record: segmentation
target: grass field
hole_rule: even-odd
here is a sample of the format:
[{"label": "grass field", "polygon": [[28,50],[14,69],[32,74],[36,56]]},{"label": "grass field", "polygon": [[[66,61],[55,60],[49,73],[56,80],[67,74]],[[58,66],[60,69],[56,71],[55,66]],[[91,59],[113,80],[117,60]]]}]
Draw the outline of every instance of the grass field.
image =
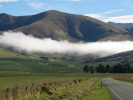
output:
[{"label": "grass field", "polygon": [[[101,81],[100,78],[106,76],[103,74],[96,74],[90,75],[92,74],[76,73],[50,73],[40,74],[22,73],[24,74],[18,73],[0,73],[0,98],[3,98],[1,100],[3,100],[15,98],[17,98],[13,100],[18,100],[19,97],[19,100],[51,100],[49,99],[56,100],[89,100],[88,97],[89,97],[94,94],[92,94],[92,93],[95,89],[97,94],[100,93],[102,96],[102,94],[107,92],[108,94],[107,93],[106,99],[107,97],[112,98],[108,95],[111,95],[105,89],[101,89],[97,86],[99,85]],[[97,98],[102,98],[98,95],[97,96]],[[99,88],[100,90],[101,91],[97,91]],[[113,99],[108,99],[111,100]]]},{"label": "grass field", "polygon": [[8,71],[6,72],[11,71],[26,72],[46,72],[44,73],[49,72],[82,72],[82,65],[68,62],[60,61],[47,61],[43,60],[29,59],[12,58],[11,58],[0,58],[0,71]]}]

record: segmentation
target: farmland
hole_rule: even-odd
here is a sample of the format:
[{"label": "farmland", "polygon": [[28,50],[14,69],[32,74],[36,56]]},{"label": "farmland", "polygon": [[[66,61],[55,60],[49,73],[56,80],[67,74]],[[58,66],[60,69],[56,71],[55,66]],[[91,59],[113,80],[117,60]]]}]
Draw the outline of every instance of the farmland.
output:
[{"label": "farmland", "polygon": [[[71,62],[59,60],[49,59],[42,59],[35,55],[31,55],[19,54],[1,49],[0,50],[0,100],[98,100],[96,99],[102,100],[104,99],[113,100],[113,98],[110,94],[106,87],[103,86],[101,89],[101,78],[106,76],[107,77],[116,77],[120,76],[116,74],[97,74],[83,73],[83,68],[86,63]],[[87,65],[95,67],[99,65],[99,63],[87,63]],[[116,62],[112,63],[103,63],[103,65],[107,65],[108,64],[112,67],[115,63]]]}]

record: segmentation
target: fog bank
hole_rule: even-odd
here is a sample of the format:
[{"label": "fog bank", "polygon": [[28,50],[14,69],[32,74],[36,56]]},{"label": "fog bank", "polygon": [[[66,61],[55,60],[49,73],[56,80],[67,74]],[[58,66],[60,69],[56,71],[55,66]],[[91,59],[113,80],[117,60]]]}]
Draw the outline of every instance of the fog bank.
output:
[{"label": "fog bank", "polygon": [[14,32],[16,33],[9,31],[11,32],[3,32],[2,36],[1,34],[0,37],[0,45],[4,47],[12,47],[16,50],[20,52],[22,51],[31,52],[51,53],[57,53],[74,54],[83,55],[90,54],[95,55],[101,57],[107,56],[126,51],[133,50],[133,41],[128,41],[116,42],[112,41],[102,42],[91,42],[85,43],[81,42],[77,43],[72,43],[65,40],[63,41],[59,41],[53,40],[50,38],[44,38],[42,39],[36,38],[30,35],[26,35],[21,32]]}]

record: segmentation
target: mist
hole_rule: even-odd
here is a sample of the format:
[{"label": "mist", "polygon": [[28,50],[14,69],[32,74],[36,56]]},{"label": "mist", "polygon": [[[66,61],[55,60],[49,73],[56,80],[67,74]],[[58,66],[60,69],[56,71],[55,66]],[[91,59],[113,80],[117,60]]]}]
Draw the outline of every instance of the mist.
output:
[{"label": "mist", "polygon": [[26,35],[21,32],[14,32],[8,31],[10,32],[3,32],[0,36],[0,45],[5,48],[11,47],[20,52],[23,51],[30,53],[51,53],[59,53],[70,54],[85,55],[89,54],[94,55],[99,57],[103,57],[111,55],[122,52],[133,50],[133,41],[120,41],[122,42],[115,41],[97,42],[93,42],[83,43],[85,42],[72,43],[65,40],[61,41],[52,40],[51,38],[44,38],[42,39],[36,38],[30,35]]}]

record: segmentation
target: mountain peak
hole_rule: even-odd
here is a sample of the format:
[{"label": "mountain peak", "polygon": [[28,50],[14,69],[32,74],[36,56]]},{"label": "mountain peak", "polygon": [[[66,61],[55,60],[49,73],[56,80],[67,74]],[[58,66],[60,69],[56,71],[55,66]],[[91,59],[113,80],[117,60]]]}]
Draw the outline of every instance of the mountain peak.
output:
[{"label": "mountain peak", "polygon": [[[25,34],[33,35],[33,36],[41,38],[51,38],[57,40],[79,41],[92,41],[107,40],[111,40],[115,38],[115,40],[123,39],[123,37],[125,41],[125,37],[127,40],[130,36],[126,36],[124,35],[125,33],[128,35],[128,31],[121,27],[116,26],[105,23],[101,21],[97,20],[93,18],[88,17],[81,15],[71,14],[58,11],[54,10],[51,10],[44,12],[34,15],[27,16],[23,16],[13,17],[15,16],[9,17],[2,17],[0,20],[0,31],[8,31],[6,30],[20,31],[24,33]],[[11,15],[5,14],[3,15],[7,15],[9,16]],[[116,38],[116,34],[117,36],[119,38]],[[122,35],[118,35],[118,34],[122,34]]]},{"label": "mountain peak", "polygon": [[12,16],[12,15],[5,13],[1,13],[0,16]]}]

